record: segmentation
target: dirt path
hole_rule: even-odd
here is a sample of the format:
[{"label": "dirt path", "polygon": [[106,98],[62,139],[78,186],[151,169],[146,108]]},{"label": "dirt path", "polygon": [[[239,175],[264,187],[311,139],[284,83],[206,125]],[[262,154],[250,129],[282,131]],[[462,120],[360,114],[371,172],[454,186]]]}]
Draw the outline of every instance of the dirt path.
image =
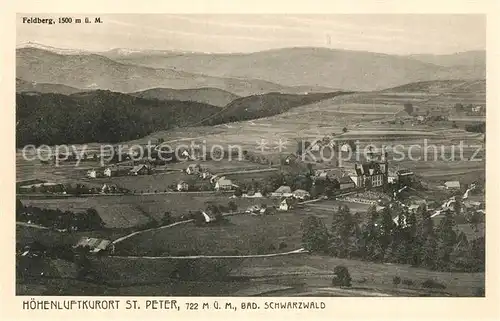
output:
[{"label": "dirt path", "polygon": [[257,258],[264,258],[273,257],[284,256],[310,253],[303,248],[302,248],[287,252],[269,254],[251,255],[233,255],[235,256],[227,255],[215,255],[211,256],[207,255],[185,256],[161,256],[157,257],[145,256],[112,256],[113,258],[130,259],[146,259],[150,260],[173,259],[206,259],[204,258],[213,259],[234,259]]}]

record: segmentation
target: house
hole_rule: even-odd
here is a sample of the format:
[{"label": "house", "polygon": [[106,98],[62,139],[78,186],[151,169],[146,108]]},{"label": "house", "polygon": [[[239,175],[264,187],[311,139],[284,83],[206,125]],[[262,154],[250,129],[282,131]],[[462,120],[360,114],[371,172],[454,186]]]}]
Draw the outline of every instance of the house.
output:
[{"label": "house", "polygon": [[187,150],[183,150],[185,151],[182,151],[180,155],[185,159],[183,160],[192,160],[193,158]]},{"label": "house", "polygon": [[243,194],[242,197],[247,198],[262,198],[263,196],[261,192],[258,192],[250,191],[248,192]]},{"label": "house", "polygon": [[259,205],[253,205],[251,206],[245,210],[245,213],[255,213],[260,212],[261,208]]},{"label": "house", "polygon": [[200,175],[201,178],[204,179],[208,179],[213,176],[212,175],[209,171],[208,171],[203,171]]},{"label": "house", "polygon": [[295,203],[292,198],[285,198],[280,202],[279,209],[279,210],[283,211],[287,211],[293,208],[295,204]]},{"label": "house", "polygon": [[284,164],[289,165],[296,162],[297,160],[297,156],[293,154],[291,154],[287,156],[284,160]]},{"label": "house", "polygon": [[189,187],[188,183],[184,182],[185,181],[180,181],[179,183],[178,181],[177,187],[177,191],[188,191]]},{"label": "house", "polygon": [[88,249],[90,253],[96,253],[110,249],[112,253],[113,251],[114,253],[114,247],[110,240],[94,238],[84,237],[82,237],[78,242],[77,244],[72,247],[76,249],[79,248],[84,248]]},{"label": "house", "polygon": [[101,188],[101,193],[113,193],[118,191],[118,189],[116,185],[107,184],[103,184],[103,186]]},{"label": "house", "polygon": [[189,175],[196,174],[200,173],[202,169],[200,164],[196,163],[198,164],[190,164],[186,169],[186,173]]},{"label": "house", "polygon": [[217,221],[215,215],[209,211],[202,211],[201,214],[203,215],[205,222],[205,223],[209,223]]},{"label": "house", "polygon": [[264,207],[262,207],[259,212],[260,215],[266,215],[271,214],[271,208],[270,208],[266,206]]},{"label": "house", "polygon": [[306,191],[301,189],[296,189],[292,194],[296,199],[305,200],[310,198],[310,196],[309,192]]},{"label": "house", "polygon": [[290,187],[288,186],[280,186],[276,191],[271,194],[271,196],[284,197],[288,197],[292,196],[292,192]]},{"label": "house", "polygon": [[397,171],[396,172],[397,180],[401,183],[405,184],[409,184],[413,179],[415,176],[414,172],[412,170],[406,169],[401,169]]},{"label": "house", "polygon": [[359,164],[355,163],[355,174],[352,178],[357,188],[358,187],[377,187],[385,185],[388,181],[388,165],[386,161],[381,162],[377,161],[366,162],[368,163]]},{"label": "house", "polygon": [[110,177],[112,176],[112,172],[111,168],[107,168],[103,171],[103,175],[106,177]]},{"label": "house", "polygon": [[92,170],[87,171],[87,177],[90,178],[96,178],[97,176],[97,171],[94,169],[90,169]]},{"label": "house", "polygon": [[341,145],[340,150],[342,152],[350,152],[352,148],[351,147],[348,143],[345,143]]},{"label": "house", "polygon": [[233,187],[232,181],[223,177],[222,177],[215,183],[215,187],[214,187],[216,191],[223,190],[231,190]]},{"label": "house", "polygon": [[481,113],[483,109],[483,106],[477,105],[478,106],[473,106],[471,111],[475,113]]},{"label": "house", "polygon": [[355,184],[353,180],[348,176],[344,176],[337,179],[337,180],[340,186],[341,191],[342,190],[352,188],[356,187],[355,186]]},{"label": "house", "polygon": [[150,166],[149,166],[145,164],[139,164],[141,165],[137,165],[132,168],[129,173],[132,175],[145,175],[150,174],[151,170]]},{"label": "house", "polygon": [[444,186],[449,190],[453,190],[460,189],[460,182],[458,181],[448,181],[444,183]]}]

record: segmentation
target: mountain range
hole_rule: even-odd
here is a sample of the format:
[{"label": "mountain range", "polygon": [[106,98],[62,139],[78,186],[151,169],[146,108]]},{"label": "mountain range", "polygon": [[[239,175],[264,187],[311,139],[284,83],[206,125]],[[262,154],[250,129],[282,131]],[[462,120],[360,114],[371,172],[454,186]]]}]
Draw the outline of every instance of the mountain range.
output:
[{"label": "mountain range", "polygon": [[30,82],[61,84],[77,88],[90,89],[104,89],[121,92],[136,92],[154,88],[187,89],[209,87],[224,90],[239,96],[244,96],[274,92],[297,94],[309,92],[330,92],[338,90],[357,91],[379,90],[419,81],[458,79],[484,79],[486,72],[485,51],[466,52],[449,55],[419,55],[403,56],[357,51],[337,50],[325,48],[287,48],[251,53],[217,54],[167,51],[117,49],[99,53],[58,50],[40,45],[31,45],[16,49],[17,63],[17,77]]}]

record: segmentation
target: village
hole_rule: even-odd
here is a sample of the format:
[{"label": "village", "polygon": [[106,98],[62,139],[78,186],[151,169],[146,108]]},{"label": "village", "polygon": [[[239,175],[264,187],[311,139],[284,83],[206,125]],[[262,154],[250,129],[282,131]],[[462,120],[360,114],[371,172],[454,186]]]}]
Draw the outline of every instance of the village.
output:
[{"label": "village", "polygon": [[[197,160],[199,155],[182,154],[188,159],[157,166],[154,159],[145,159],[138,162],[126,160],[120,163],[111,162],[106,166],[80,171],[82,177],[79,184],[72,185],[37,180],[18,183],[18,194],[27,196],[55,198],[79,196],[94,197],[122,197],[142,195],[198,195],[205,193],[216,195],[230,202],[228,206],[206,202],[203,208],[189,207],[167,219],[161,218],[161,224],[169,224],[187,219],[193,219],[208,224],[212,224],[223,218],[223,214],[278,215],[282,212],[316,209],[334,209],[340,206],[347,206],[355,212],[367,211],[371,206],[381,213],[385,208],[397,205],[407,209],[406,213],[414,213],[423,206],[434,218],[447,211],[458,211],[469,218],[484,214],[484,203],[478,197],[472,199],[468,196],[484,187],[479,181],[467,184],[452,180],[430,186],[412,171],[390,163],[387,151],[370,151],[363,162],[345,162],[341,167],[339,159],[343,154],[352,152],[353,142],[339,141],[326,137],[310,142],[302,143],[306,150],[299,148],[296,153],[280,155],[276,165],[262,157],[257,160],[267,165],[255,169],[251,167],[238,172],[244,175],[217,173],[213,165],[215,161]],[[68,214],[60,211],[47,227],[63,231],[85,231],[85,220],[62,219]],[[132,189],[133,183],[124,187],[112,179],[123,178],[132,181],[157,177],[163,182],[153,189]],[[75,247],[86,246],[93,253],[104,250],[112,241],[104,239],[100,241],[84,236]],[[338,153],[338,157],[326,163],[316,162],[304,156],[308,153],[312,155],[325,147],[330,148],[332,153]],[[28,210],[17,218],[29,224],[47,225],[35,213]],[[247,207],[238,207],[237,200],[246,200]],[[245,162],[252,158],[251,153],[245,152]],[[394,223],[398,224],[400,217],[394,216]],[[258,175],[259,179],[254,179],[252,175]],[[85,159],[98,159],[93,156]]]}]

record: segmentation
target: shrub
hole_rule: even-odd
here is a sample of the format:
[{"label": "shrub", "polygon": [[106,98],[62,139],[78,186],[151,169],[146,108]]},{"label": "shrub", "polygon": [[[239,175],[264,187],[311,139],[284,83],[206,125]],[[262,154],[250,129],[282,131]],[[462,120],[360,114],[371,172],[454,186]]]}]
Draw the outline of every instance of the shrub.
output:
[{"label": "shrub", "polygon": [[395,276],[394,278],[393,276],[393,284],[395,285],[399,285],[401,282],[401,278],[399,276]]},{"label": "shrub", "polygon": [[275,245],[273,244],[272,243],[269,247],[269,251],[275,251],[276,249]]},{"label": "shrub", "polygon": [[282,242],[279,244],[279,248],[280,250],[285,249],[287,248],[287,244],[284,242]]},{"label": "shrub", "polygon": [[334,277],[332,280],[332,285],[339,286],[343,286],[350,287],[351,285],[351,280],[352,280],[348,270],[347,267],[343,266],[339,265],[341,266],[336,266],[334,269]]},{"label": "shrub", "polygon": [[413,280],[409,279],[403,279],[401,283],[405,285],[410,286],[414,285],[414,284]]},{"label": "shrub", "polygon": [[422,283],[422,287],[426,288],[439,289],[444,289],[447,287],[443,284],[438,282],[438,281],[432,279],[428,279]]}]

